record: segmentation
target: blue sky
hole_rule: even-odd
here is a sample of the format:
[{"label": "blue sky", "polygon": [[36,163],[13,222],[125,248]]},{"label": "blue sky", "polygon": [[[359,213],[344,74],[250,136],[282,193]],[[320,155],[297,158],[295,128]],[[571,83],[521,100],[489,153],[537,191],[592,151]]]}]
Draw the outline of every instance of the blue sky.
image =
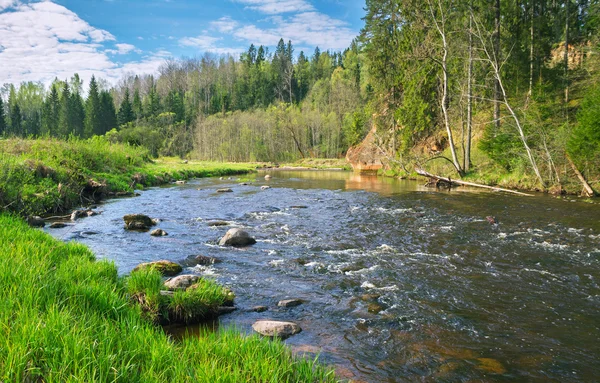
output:
[{"label": "blue sky", "polygon": [[56,77],[64,79],[76,72],[88,81],[92,74],[114,83],[126,73],[154,73],[165,59],[200,56],[206,52],[238,55],[252,44],[274,47],[279,39],[292,40],[296,52],[312,53],[317,44],[322,50],[343,50],[359,32],[362,24],[364,0],[224,0],[220,1],[190,0],[0,0],[0,84],[27,81],[40,81],[47,83]]}]

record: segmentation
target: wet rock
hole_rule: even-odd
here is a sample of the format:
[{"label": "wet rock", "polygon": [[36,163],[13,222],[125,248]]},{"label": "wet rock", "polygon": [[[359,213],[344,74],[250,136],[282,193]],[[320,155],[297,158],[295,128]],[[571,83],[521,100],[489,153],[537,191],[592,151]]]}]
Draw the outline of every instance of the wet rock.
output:
[{"label": "wet rock", "polygon": [[209,227],[213,227],[228,226],[229,224],[228,222],[224,221],[211,221],[213,222],[209,222],[208,225]]},{"label": "wet rock", "polygon": [[228,314],[233,312],[237,310],[237,308],[235,307],[225,306],[221,306],[217,308],[217,314],[220,315]]},{"label": "wet rock", "polygon": [[250,309],[250,311],[259,313],[264,312],[268,310],[268,307],[266,306],[258,305],[260,306],[255,306]]},{"label": "wet rock", "polygon": [[71,214],[70,218],[72,222],[73,221],[74,221],[81,218],[87,217],[88,215],[86,210],[74,210]]},{"label": "wet rock", "polygon": [[252,325],[253,330],[260,334],[264,336],[273,337],[278,337],[282,339],[285,339],[289,337],[302,331],[300,327],[296,324],[291,322],[284,322],[265,320],[261,320],[256,322]]},{"label": "wet rock", "polygon": [[184,290],[197,283],[200,277],[195,275],[181,275],[176,277],[167,279],[164,284],[169,290],[177,290],[179,289]]},{"label": "wet rock", "polygon": [[246,182],[244,182],[240,183],[241,186],[245,186],[250,185]]},{"label": "wet rock", "polygon": [[149,268],[154,268],[164,276],[174,276],[178,274],[183,270],[181,265],[171,261],[165,260],[158,261],[151,262],[143,263],[137,266],[133,270],[133,272]]},{"label": "wet rock", "polygon": [[290,207],[292,209],[307,209],[308,207],[304,205],[295,205]]},{"label": "wet rock", "polygon": [[156,229],[151,232],[151,236],[159,237],[162,236],[167,236],[168,234],[167,232],[161,229]]},{"label": "wet rock", "polygon": [[264,185],[265,186],[261,186],[261,190],[267,190],[271,188],[270,186]]},{"label": "wet rock", "polygon": [[222,189],[217,189],[217,193],[229,193],[234,191],[230,188],[220,188]]},{"label": "wet rock", "polygon": [[370,303],[369,303],[367,307],[368,312],[374,314],[378,314],[385,309],[381,304],[374,302]]},{"label": "wet rock", "polygon": [[27,222],[29,226],[34,227],[43,227],[45,226],[45,222],[44,219],[38,216],[30,216],[27,218]]},{"label": "wet rock", "polygon": [[227,246],[242,247],[252,245],[256,243],[255,239],[249,236],[248,232],[238,228],[234,228],[229,230],[223,238],[219,242],[219,246]]},{"label": "wet rock", "polygon": [[364,301],[377,301],[380,297],[380,295],[378,294],[365,294],[361,295],[360,299]]},{"label": "wet rock", "polygon": [[493,225],[498,224],[498,222],[496,218],[496,217],[491,216],[487,216],[486,219],[489,223]]},{"label": "wet rock", "polygon": [[205,266],[220,263],[223,261],[217,258],[201,255],[194,255],[196,256],[191,256],[182,261],[182,264],[187,267],[193,267],[199,265]]},{"label": "wet rock", "polygon": [[59,222],[55,222],[48,226],[52,229],[56,229],[63,228],[67,226],[65,223]]},{"label": "wet rock", "polygon": [[145,215],[141,214],[130,214],[123,217],[125,224],[125,229],[128,230],[146,231],[156,224],[151,218]]},{"label": "wet rock", "polygon": [[290,299],[286,300],[282,300],[278,302],[278,306],[281,307],[295,307],[300,305],[306,302],[305,300],[299,299]]}]

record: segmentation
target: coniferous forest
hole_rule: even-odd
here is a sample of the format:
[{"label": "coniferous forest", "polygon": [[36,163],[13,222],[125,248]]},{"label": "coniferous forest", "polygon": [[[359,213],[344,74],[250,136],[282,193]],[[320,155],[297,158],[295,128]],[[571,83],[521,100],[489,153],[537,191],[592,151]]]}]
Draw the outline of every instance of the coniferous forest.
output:
[{"label": "coniferous forest", "polygon": [[496,184],[506,177],[525,179],[530,187],[561,191],[566,184],[580,186],[577,173],[593,185],[599,183],[600,169],[599,1],[595,0],[486,0],[448,1],[367,0],[362,32],[344,52],[321,51],[297,52],[292,42],[281,39],[275,49],[252,45],[240,56],[204,54],[198,57],[166,60],[156,75],[131,73],[114,85],[95,77],[85,85],[76,73],[69,79],[57,79],[48,87],[40,83],[4,84],[0,99],[0,133],[6,137],[90,137],[103,134],[111,141],[147,147],[154,156],[189,156],[205,160],[293,162],[305,158],[341,158],[375,126],[379,145],[387,154],[389,167],[398,174],[410,174],[416,166],[431,167],[452,177],[465,176]]}]

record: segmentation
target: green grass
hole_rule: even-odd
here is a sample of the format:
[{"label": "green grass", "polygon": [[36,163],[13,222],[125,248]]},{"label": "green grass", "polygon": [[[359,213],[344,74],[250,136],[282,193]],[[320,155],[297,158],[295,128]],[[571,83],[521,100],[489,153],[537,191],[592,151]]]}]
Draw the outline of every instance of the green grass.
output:
[{"label": "green grass", "polygon": [[[118,278],[115,266],[107,261],[95,261],[92,253],[82,245],[57,241],[41,231],[29,228],[22,220],[13,216],[0,214],[0,381],[11,382],[227,382],[336,382],[335,374],[314,361],[296,358],[280,341],[271,341],[254,336],[244,336],[233,330],[223,330],[196,338],[189,337],[178,343],[171,340],[163,331],[146,320],[139,305],[132,303],[132,294],[140,288],[159,288],[160,279],[150,272],[136,280],[133,276],[125,282]],[[207,289],[207,294],[214,294],[214,286]]]},{"label": "green grass", "polygon": [[105,196],[121,192],[132,192],[136,187],[140,188],[160,185],[175,180],[182,180],[193,178],[242,174],[252,171],[253,166],[248,164],[211,163],[191,161],[185,164],[180,160],[171,158],[152,161],[145,149],[119,144],[112,144],[102,137],[95,137],[88,140],[71,139],[66,141],[54,139],[10,139],[0,140],[0,211],[16,212],[24,216],[63,212],[73,207],[91,202],[92,196],[85,192],[85,187],[90,179],[105,185],[102,191]]}]

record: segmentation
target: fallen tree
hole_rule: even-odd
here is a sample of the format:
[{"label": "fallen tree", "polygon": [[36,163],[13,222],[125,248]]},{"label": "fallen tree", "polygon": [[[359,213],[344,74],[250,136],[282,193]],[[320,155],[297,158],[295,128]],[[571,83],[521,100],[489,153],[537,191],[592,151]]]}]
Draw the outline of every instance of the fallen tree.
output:
[{"label": "fallen tree", "polygon": [[448,177],[443,177],[432,174],[420,168],[415,168],[415,171],[420,175],[432,179],[446,183],[450,185],[468,186],[487,189],[495,191],[499,191],[504,192],[525,196],[532,196],[534,195],[516,191],[497,187],[468,182],[459,180],[455,180]]}]

